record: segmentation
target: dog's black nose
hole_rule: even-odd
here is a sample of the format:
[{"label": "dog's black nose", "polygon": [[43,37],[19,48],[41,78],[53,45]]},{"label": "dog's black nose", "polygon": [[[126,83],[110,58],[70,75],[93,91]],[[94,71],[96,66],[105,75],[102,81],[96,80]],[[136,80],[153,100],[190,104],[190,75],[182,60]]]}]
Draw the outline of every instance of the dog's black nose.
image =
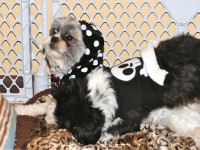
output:
[{"label": "dog's black nose", "polygon": [[52,37],[51,39],[51,43],[55,43],[59,41],[59,38],[57,37]]}]

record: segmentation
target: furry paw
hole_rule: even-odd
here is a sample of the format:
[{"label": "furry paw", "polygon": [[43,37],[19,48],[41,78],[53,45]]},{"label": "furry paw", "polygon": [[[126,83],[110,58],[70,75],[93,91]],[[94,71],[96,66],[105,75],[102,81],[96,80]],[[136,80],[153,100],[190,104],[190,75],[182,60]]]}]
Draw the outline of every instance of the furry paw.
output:
[{"label": "furry paw", "polygon": [[47,124],[51,124],[56,125],[57,124],[57,120],[54,114],[54,113],[56,106],[56,101],[53,97],[52,95],[48,95],[44,97],[44,100],[48,101],[49,105],[47,107],[47,112],[45,118],[45,120]]},{"label": "furry paw", "polygon": [[[48,125],[57,125],[57,123],[55,122],[57,122],[56,118],[52,112],[51,112],[47,113],[47,115],[45,116],[45,120]],[[54,111],[54,110],[53,109],[53,111]]]},{"label": "furry paw", "polygon": [[45,120],[47,124],[51,124],[56,125],[56,119],[54,115],[54,111],[56,106],[56,102],[52,95],[50,94],[46,94],[48,95],[45,95],[37,99],[38,100],[34,103],[37,105],[46,105],[46,110],[45,108],[46,112],[45,110],[46,117],[45,115]]}]

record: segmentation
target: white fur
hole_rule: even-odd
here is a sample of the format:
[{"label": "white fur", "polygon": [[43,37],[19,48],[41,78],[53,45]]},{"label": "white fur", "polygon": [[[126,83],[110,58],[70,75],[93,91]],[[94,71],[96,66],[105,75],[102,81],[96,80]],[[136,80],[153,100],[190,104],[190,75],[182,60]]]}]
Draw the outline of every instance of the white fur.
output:
[{"label": "white fur", "polygon": [[48,106],[47,107],[47,112],[45,118],[46,123],[48,124],[52,124],[57,125],[57,120],[54,114],[54,113],[56,106],[56,100],[52,97],[54,96],[49,96],[49,101],[50,101]]},{"label": "white fur", "polygon": [[[57,77],[62,78],[64,74],[68,71],[70,67],[69,66],[65,64],[65,60],[66,61],[64,56],[63,53],[61,53],[55,50],[52,50],[49,46],[52,36],[51,38],[50,36],[46,38],[43,44],[43,46],[45,50],[47,59],[49,60],[50,69],[51,73],[56,75]],[[63,51],[65,50],[61,50],[59,51]]]},{"label": "white fur", "polygon": [[159,42],[151,40],[148,44],[146,48],[141,51],[141,55],[149,76],[150,76],[152,80],[156,82],[158,84],[162,86],[164,85],[165,78],[168,73],[166,70],[160,68],[157,61],[156,55],[154,49],[154,47],[156,47],[158,43]]},{"label": "white fur", "polygon": [[105,116],[105,123],[103,129],[103,131],[105,131],[111,126],[114,121],[113,119],[115,116],[116,109],[118,108],[115,92],[111,86],[110,83],[110,74],[107,72],[103,71],[103,69],[102,68],[98,69],[98,68],[94,70],[88,75],[88,89],[90,92],[88,95],[93,104],[94,109],[95,108],[99,108],[102,111]]},{"label": "white fur", "polygon": [[166,126],[177,133],[177,135],[182,136],[189,137],[193,138],[198,146],[200,146],[200,104],[198,103],[194,103],[192,104],[188,104],[187,106],[183,106],[176,108],[171,109],[166,107],[155,109],[157,110],[152,111],[148,117],[142,121],[146,123],[161,125],[164,126]]},{"label": "white fur", "polygon": [[[115,135],[105,132],[107,131],[102,131],[101,136],[99,140],[100,141],[107,141],[111,139],[119,136],[120,135]],[[111,122],[110,126],[113,126],[121,123],[122,122],[124,121],[119,117],[115,119]]]},{"label": "white fur", "polygon": [[104,142],[109,140],[113,138],[114,138],[116,137],[111,134],[106,132],[102,132],[100,139],[99,138],[98,142]]},{"label": "white fur", "polygon": [[23,115],[34,116],[34,117],[39,115],[43,115],[47,113],[47,109],[48,103],[41,103],[39,104],[36,103],[28,105],[16,104],[14,107],[17,113],[17,115]]}]

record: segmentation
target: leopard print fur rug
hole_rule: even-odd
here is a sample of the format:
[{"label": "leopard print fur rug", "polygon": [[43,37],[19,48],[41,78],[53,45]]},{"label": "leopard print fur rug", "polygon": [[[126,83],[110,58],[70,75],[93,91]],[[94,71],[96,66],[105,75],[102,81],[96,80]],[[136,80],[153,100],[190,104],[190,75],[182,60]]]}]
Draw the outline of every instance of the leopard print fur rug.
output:
[{"label": "leopard print fur rug", "polygon": [[195,146],[195,142],[191,138],[179,137],[173,132],[164,127],[146,124],[141,124],[141,132],[129,133],[124,135],[106,142],[101,142],[94,145],[82,145],[78,143],[71,133],[66,130],[57,129],[54,125],[46,125],[44,120],[44,116],[39,116],[38,118],[40,121],[37,128],[32,130],[32,140],[27,144],[26,148],[29,150],[36,150],[36,149],[40,150],[44,149],[49,150],[102,150],[197,150],[199,149]]}]

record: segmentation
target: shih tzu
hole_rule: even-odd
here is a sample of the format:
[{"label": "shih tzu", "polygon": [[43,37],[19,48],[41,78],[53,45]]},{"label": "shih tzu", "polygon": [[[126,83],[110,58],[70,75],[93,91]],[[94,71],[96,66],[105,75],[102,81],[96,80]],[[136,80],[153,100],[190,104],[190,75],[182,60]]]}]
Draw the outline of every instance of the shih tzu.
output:
[{"label": "shih tzu", "polygon": [[141,52],[142,58],[136,58],[130,59],[110,69],[102,66],[104,41],[101,32],[92,24],[82,21],[78,21],[70,17],[56,18],[52,24],[50,31],[50,36],[45,40],[44,45],[47,60],[54,78],[57,79],[57,87],[54,88],[52,95],[56,101],[56,107],[54,113],[56,118],[55,122],[59,128],[67,128],[81,144],[93,144],[99,141],[103,141],[130,132],[138,131],[141,122],[147,122],[165,125],[176,132],[181,135],[193,137],[196,142],[200,142],[197,135],[200,135],[200,105],[198,99],[200,95],[200,40],[188,35],[181,35],[159,43],[155,41],[150,41],[146,49]]}]

